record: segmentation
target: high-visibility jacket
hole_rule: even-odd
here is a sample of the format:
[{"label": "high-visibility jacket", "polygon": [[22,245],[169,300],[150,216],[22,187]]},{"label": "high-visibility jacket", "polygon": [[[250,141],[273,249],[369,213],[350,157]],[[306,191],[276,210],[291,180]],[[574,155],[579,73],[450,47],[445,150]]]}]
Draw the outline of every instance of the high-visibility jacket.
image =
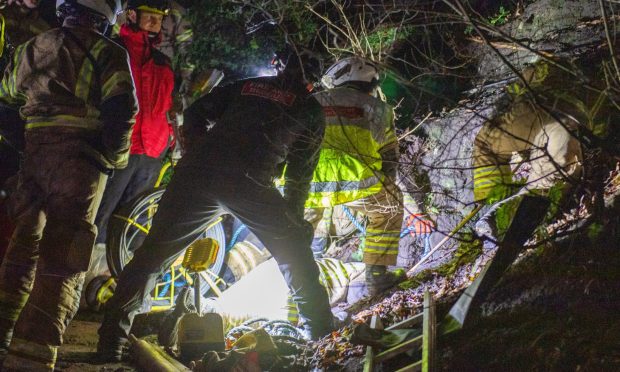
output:
[{"label": "high-visibility jacket", "polygon": [[320,154],[320,159],[313,175],[306,207],[324,207],[342,204],[380,192],[385,177],[384,170],[386,160],[396,163],[397,140],[395,133],[393,109],[390,105],[370,95],[351,88],[342,87],[320,92],[314,95],[323,107],[326,123],[325,134]]},{"label": "high-visibility jacket", "polygon": [[578,125],[598,136],[605,136],[610,122],[618,119],[618,110],[614,107],[609,90],[602,81],[592,79],[585,84],[579,79],[588,80],[584,75],[591,77],[605,76],[590,70],[598,67],[594,66],[576,67],[563,62],[561,66],[546,60],[541,60],[526,68],[522,74],[524,81],[520,80],[508,85],[506,89],[511,100],[509,107],[484,125],[478,134],[474,143],[473,162],[474,198],[478,201],[486,200],[491,203],[501,200],[523,185],[514,180],[510,165],[512,153],[529,151],[531,169],[526,184],[529,189],[545,190],[563,178],[579,175],[582,156],[579,141],[576,136]]},{"label": "high-visibility jacket", "polygon": [[[99,108],[107,101],[120,96],[126,97],[124,103],[135,113],[136,103],[133,82],[129,68],[126,51],[120,46],[96,32],[81,28],[59,28],[42,33],[17,47],[5,71],[0,87],[0,100],[8,104],[20,106],[20,114],[26,120],[25,131],[37,131],[37,137],[56,136],[61,132],[73,131],[77,135],[77,131],[90,138],[99,138],[109,136],[122,136],[116,128],[106,131],[101,116],[113,117],[114,113],[102,113]],[[104,138],[103,143],[93,143],[93,149],[84,149],[92,155],[100,153],[107,144]],[[130,131],[131,127],[125,126],[124,131]]]},{"label": "high-visibility jacket", "polygon": [[172,106],[172,94],[174,87],[174,76],[169,58],[154,48],[159,39],[152,40],[146,31],[136,30],[126,24],[121,27],[119,35],[121,41],[129,53],[129,59],[136,89],[140,109],[137,115],[131,139],[130,154],[144,154],[153,158],[158,158],[167,147],[173,135],[173,131],[166,115]]}]

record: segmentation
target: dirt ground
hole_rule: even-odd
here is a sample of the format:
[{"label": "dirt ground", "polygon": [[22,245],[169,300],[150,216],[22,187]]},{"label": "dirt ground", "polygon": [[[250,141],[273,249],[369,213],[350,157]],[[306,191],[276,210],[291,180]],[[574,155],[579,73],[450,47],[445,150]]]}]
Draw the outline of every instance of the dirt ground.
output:
[{"label": "dirt ground", "polygon": [[81,311],[71,323],[68,328],[64,338],[64,345],[60,348],[56,371],[84,372],[107,371],[122,372],[137,371],[137,369],[128,363],[94,364],[94,359],[98,337],[97,330],[100,324],[101,315],[90,313],[86,311]]}]

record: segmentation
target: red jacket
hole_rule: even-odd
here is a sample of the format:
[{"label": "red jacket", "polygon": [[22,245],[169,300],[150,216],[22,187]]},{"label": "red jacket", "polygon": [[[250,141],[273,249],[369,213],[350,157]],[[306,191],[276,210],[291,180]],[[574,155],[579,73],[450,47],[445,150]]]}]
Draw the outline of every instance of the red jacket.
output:
[{"label": "red jacket", "polygon": [[172,128],[168,122],[166,116],[172,105],[172,93],[174,86],[174,76],[169,59],[154,48],[154,44],[160,40],[148,39],[148,32],[139,30],[135,31],[127,25],[122,25],[120,31],[119,36],[128,53],[139,105],[139,109],[133,129],[130,152],[132,154],[145,154],[151,157],[159,157],[166,148],[173,133]]}]

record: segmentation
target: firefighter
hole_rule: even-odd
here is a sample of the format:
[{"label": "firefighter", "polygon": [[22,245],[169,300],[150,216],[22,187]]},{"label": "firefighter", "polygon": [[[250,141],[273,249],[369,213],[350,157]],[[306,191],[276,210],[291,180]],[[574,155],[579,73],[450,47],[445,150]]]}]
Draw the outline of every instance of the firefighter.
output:
[{"label": "firefighter", "polygon": [[[493,246],[502,239],[513,217],[521,207],[525,211],[537,205],[551,203],[550,196],[557,203],[572,185],[579,180],[582,169],[582,152],[578,132],[579,126],[593,128],[608,119],[600,103],[606,100],[604,90],[593,90],[573,84],[576,78],[566,72],[571,70],[566,67],[560,68],[556,61],[542,60],[524,69],[521,79],[507,86],[507,102],[496,116],[485,122],[475,139],[472,163],[475,201],[491,205],[475,226],[477,233]],[[525,180],[516,180],[511,168],[512,153],[520,153],[525,158],[529,174]],[[529,214],[530,218],[537,218],[535,225],[541,222],[544,215]],[[553,189],[557,190],[553,196]]]},{"label": "firefighter", "polygon": [[58,0],[56,6],[64,27],[46,31],[17,48],[5,72],[0,88],[0,101],[18,106],[25,121],[25,146],[16,192],[12,194],[9,209],[16,222],[16,227],[0,271],[0,350],[5,355],[2,370],[52,371],[64,331],[77,310],[84,274],[88,267],[96,233],[93,222],[108,172],[112,169],[126,166],[132,120],[136,110],[135,94],[126,52],[101,34],[113,22],[121,8],[121,1],[77,0]]},{"label": "firefighter", "polygon": [[339,61],[329,68],[322,79],[323,85],[328,89],[315,95],[323,108],[326,122],[325,135],[318,164],[314,172],[306,205],[306,218],[318,226],[315,240],[328,235],[329,222],[321,221],[324,209],[337,205],[343,205],[351,210],[364,213],[368,219],[363,250],[363,261],[366,265],[366,283],[369,294],[374,295],[391,286],[402,276],[401,272],[387,271],[387,265],[396,265],[403,216],[402,193],[395,184],[398,161],[398,145],[395,133],[393,108],[376,96],[379,79],[378,69],[374,64],[360,57],[349,57]]},{"label": "firefighter", "polygon": [[143,192],[153,187],[160,171],[163,157],[173,138],[173,131],[166,114],[172,106],[172,94],[174,87],[174,76],[169,58],[155,48],[161,40],[162,21],[168,12],[169,5],[167,0],[130,0],[127,5],[126,18],[127,22],[121,26],[118,41],[127,49],[140,109],[136,121],[132,135],[129,162],[126,168],[117,172],[108,180],[103,198],[95,222],[99,232],[96,243],[99,249],[105,244],[108,221],[115,209],[130,201]]},{"label": "firefighter", "polygon": [[[461,327],[474,309],[478,309],[507,268],[517,257],[523,247],[546,217],[553,217],[581,177],[583,156],[581,146],[583,138],[598,151],[615,151],[607,143],[614,143],[612,125],[617,122],[618,111],[614,101],[616,91],[605,63],[595,65],[593,55],[585,56],[586,61],[577,65],[579,57],[569,61],[558,58],[546,57],[526,67],[515,82],[508,85],[505,100],[501,101],[496,114],[485,122],[475,138],[472,163],[475,202],[487,204],[486,211],[475,225],[474,231],[482,241],[485,250],[496,250],[479,275],[450,311],[451,319],[457,322],[456,326]],[[521,156],[512,165],[511,161],[517,153]],[[517,178],[513,168],[520,168]]]},{"label": "firefighter", "polygon": [[[275,258],[297,304],[307,334],[314,339],[329,333],[333,324],[326,289],[319,284],[319,272],[310,248],[312,235],[311,226],[303,220],[303,207],[323,132],[323,117],[320,106],[305,88],[299,56],[285,54],[276,59],[279,72],[277,76],[242,80],[220,88],[196,101],[185,113],[184,128],[187,152],[179,162],[155,215],[149,235],[120,275],[115,293],[108,303],[99,335],[98,351],[103,360],[119,359],[134,316],[139,310],[143,300],[152,290],[156,280],[188,245],[198,238],[223,209],[237,217],[259,238]],[[283,197],[273,183],[282,162],[287,164],[287,180]],[[206,125],[214,123],[207,133]]]}]

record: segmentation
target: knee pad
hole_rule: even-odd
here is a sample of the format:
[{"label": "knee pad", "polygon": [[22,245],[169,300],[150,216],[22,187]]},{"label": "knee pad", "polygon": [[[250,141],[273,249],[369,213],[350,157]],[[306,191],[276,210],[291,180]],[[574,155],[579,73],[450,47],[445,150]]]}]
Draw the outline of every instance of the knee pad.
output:
[{"label": "knee pad", "polygon": [[44,237],[40,246],[41,256],[44,260],[45,264],[45,271],[50,272],[68,274],[75,274],[87,271],[89,268],[96,235],[96,227],[87,221],[80,221],[77,223],[70,223],[66,221],[52,220],[48,222],[44,232]]}]

